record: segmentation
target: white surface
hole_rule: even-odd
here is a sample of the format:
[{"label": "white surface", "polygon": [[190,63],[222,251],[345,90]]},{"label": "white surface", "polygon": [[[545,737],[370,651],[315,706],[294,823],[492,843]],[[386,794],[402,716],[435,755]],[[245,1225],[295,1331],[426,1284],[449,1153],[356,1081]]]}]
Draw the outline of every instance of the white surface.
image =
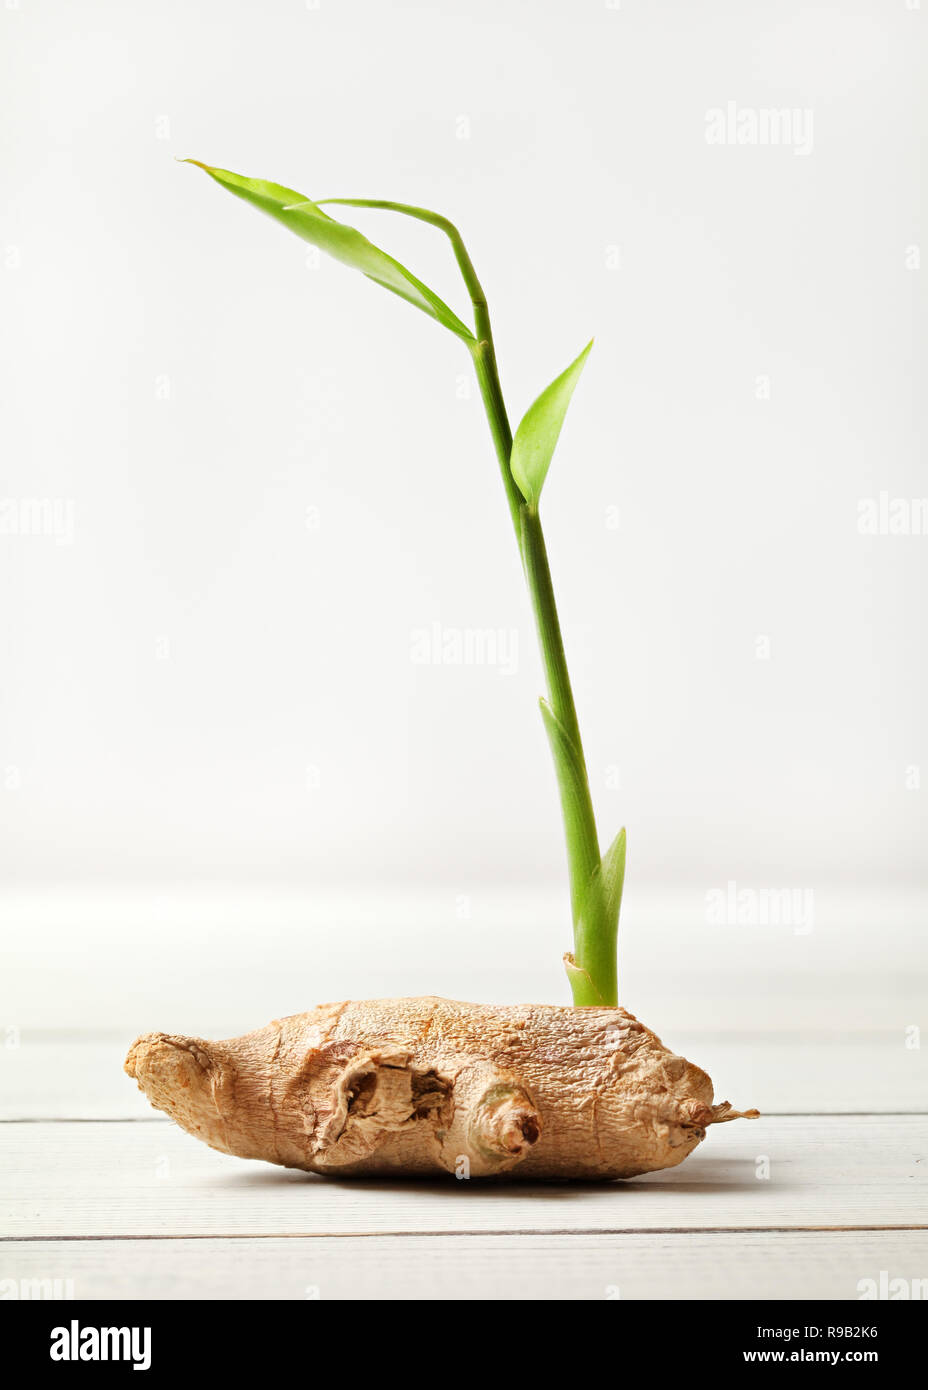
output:
[{"label": "white surface", "polygon": [[411,1238],[403,1241],[387,1237],[240,1240],[48,1241],[0,1242],[0,1279],[70,1281],[75,1298],[268,1299],[437,1299],[550,1300],[763,1298],[856,1299],[860,1279],[879,1279],[880,1269],[891,1269],[893,1278],[922,1279],[928,1266],[928,1236],[924,1233],[716,1233],[701,1236],[651,1232],[611,1236],[488,1236]]},{"label": "white surface", "polygon": [[[821,888],[835,874],[877,888],[890,876],[925,881],[926,794],[906,787],[907,769],[928,767],[924,740],[926,536],[858,534],[860,499],[923,497],[925,272],[906,269],[906,254],[924,238],[925,13],[896,0],[582,4],[569,0],[325,0],[127,5],[114,0],[24,2],[0,8],[0,86],[4,113],[2,258],[3,497],[73,502],[73,544],[42,534],[0,534],[0,823],[8,875],[23,879],[260,875],[267,881],[437,882],[453,900],[489,879],[563,882],[554,781],[535,701],[541,689],[530,618],[491,447],[462,345],[406,305],[334,263],[308,268],[306,247],[172,158],[189,154],[315,194],[386,196],[434,206],[460,220],[494,307],[503,378],[515,418],[594,332],[597,339],[545,491],[548,537],[604,838],[626,823],[634,882]],[[706,112],[732,101],[743,109],[811,109],[812,149],[707,145]],[[411,632],[431,624],[518,634],[518,671],[411,663]],[[362,225],[460,307],[451,253],[432,230],[368,213]]]},{"label": "white surface", "polygon": [[[81,1032],[119,1031],[127,1044],[141,1032],[158,1029],[204,1036],[234,1035],[327,1000],[431,993],[486,1002],[570,1002],[560,957],[571,942],[565,884],[550,892],[533,885],[504,892],[482,883],[461,901],[450,892],[417,890],[297,889],[284,883],[263,889],[226,883],[196,887],[181,883],[104,889],[78,885],[0,893],[0,1029]],[[889,888],[868,894],[836,886],[816,894],[811,931],[799,934],[789,926],[709,923],[704,892],[696,885],[664,893],[643,890],[631,872],[619,932],[620,1001],[675,1048],[692,1034],[762,1033],[788,1050],[815,1039],[841,1044],[850,1036],[879,1032],[899,1053],[889,1070],[905,1074],[920,1061],[912,1055],[913,1027],[925,1032],[928,991],[928,893],[906,894]],[[823,1085],[817,1105],[832,1109]]]},{"label": "white surface", "polygon": [[15,1237],[226,1236],[515,1233],[820,1229],[925,1228],[928,1214],[928,1121],[923,1117],[802,1117],[733,1123],[710,1130],[707,1140],[681,1167],[623,1183],[529,1185],[447,1181],[416,1183],[397,1181],[336,1182],[215,1153],[167,1123],[10,1123],[0,1126],[0,1150],[5,1177],[0,1204],[0,1234]]},{"label": "white surface", "polygon": [[[776,1115],[714,1128],[686,1165],[625,1184],[496,1186],[473,1183],[333,1182],[215,1154],[155,1114],[120,1070],[124,1039],[26,1036],[20,1047],[0,1053],[0,1279],[72,1281],[58,1293],[77,1298],[479,1298],[574,1299],[623,1298],[856,1298],[858,1281],[889,1270],[893,1278],[921,1279],[928,1268],[928,1119],[922,1115]],[[812,1109],[827,1102],[924,1110],[924,1055],[877,1035],[799,1043],[774,1037],[703,1035],[687,1040],[686,1050],[724,1082],[740,1080],[745,1092],[723,1087],[739,1100]]]}]

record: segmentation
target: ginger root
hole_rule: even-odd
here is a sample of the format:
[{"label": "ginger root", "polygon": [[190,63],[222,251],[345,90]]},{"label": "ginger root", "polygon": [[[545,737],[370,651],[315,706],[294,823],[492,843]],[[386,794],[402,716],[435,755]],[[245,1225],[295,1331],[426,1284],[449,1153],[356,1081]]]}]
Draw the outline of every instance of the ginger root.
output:
[{"label": "ginger root", "polygon": [[130,1049],[124,1068],[154,1105],[191,1133],[219,1151],[334,1176],[455,1174],[459,1177],[624,1179],[680,1163],[704,1137],[707,1125],[756,1114],[713,1103],[712,1081],[701,1069],[669,1051],[651,1031],[620,1007],[479,1006],[428,997],[326,1004],[232,1040],[215,1042],[157,1032],[140,1037]]}]

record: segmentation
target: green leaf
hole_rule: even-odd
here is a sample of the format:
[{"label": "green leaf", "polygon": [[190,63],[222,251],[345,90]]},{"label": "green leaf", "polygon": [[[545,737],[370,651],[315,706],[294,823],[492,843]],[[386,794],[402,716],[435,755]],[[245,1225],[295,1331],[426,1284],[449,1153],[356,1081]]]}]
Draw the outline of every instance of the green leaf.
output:
[{"label": "green leaf", "polygon": [[617,931],[623,893],[626,859],[626,830],[622,828],[590,876],[582,901],[578,934],[581,939],[587,931],[592,930],[598,935],[607,933],[613,941]]},{"label": "green leaf", "polygon": [[193,160],[186,161],[201,168],[224,188],[275,219],[295,234],[341,262],[352,267],[424,312],[463,339],[473,341],[475,336],[444,302],[400,263],[372,243],[358,230],[331,217],[315,203],[294,190],[263,180],[249,178]]},{"label": "green leaf", "polygon": [[345,198],[320,199],[317,207],[337,205],[392,212],[423,222],[442,231],[448,238],[466,286],[479,315],[481,307],[486,319],[486,301],[468,252],[458,228],[446,216],[422,207],[380,199]]},{"label": "green leaf", "polygon": [[572,395],[593,344],[592,339],[572,364],[546,388],[527,411],[516,431],[511,456],[511,471],[524,498],[533,508],[537,506]]},{"label": "green leaf", "polygon": [[617,1002],[616,961],[616,943],[625,872],[626,854],[626,832],[623,827],[593,871],[586,885],[575,930],[575,953],[565,957],[565,965],[576,1005],[596,1003],[613,1004]]},{"label": "green leaf", "polygon": [[617,929],[621,908],[626,862],[626,829],[622,828],[603,857],[598,876],[603,897],[605,920],[612,930]]}]

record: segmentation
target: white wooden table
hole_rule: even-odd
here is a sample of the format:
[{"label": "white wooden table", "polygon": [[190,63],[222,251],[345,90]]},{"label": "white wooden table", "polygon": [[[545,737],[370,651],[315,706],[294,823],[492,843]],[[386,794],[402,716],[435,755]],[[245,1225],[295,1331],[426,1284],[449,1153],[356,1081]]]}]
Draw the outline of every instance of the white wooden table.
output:
[{"label": "white wooden table", "polygon": [[[687,1045],[700,1058],[714,1052],[717,1068],[737,1073],[736,1054],[751,1056],[750,1068],[803,1079],[806,1113],[768,1113],[759,1121],[718,1127],[682,1168],[625,1183],[599,1186],[331,1181],[216,1154],[147,1111],[118,1074],[125,1039],[28,1043],[4,1055],[6,1081],[0,1148],[2,1173],[0,1279],[55,1281],[76,1297],[369,1298],[526,1298],[855,1297],[862,1278],[928,1279],[928,1121],[917,1112],[925,1067],[897,1045],[854,1039],[843,1048],[825,1046],[837,1095],[850,1094],[860,1080],[861,1057],[872,1057],[866,1114],[830,1113],[831,1093],[814,1112],[807,1053],[819,1055],[813,1046],[771,1056],[762,1039]],[[81,1077],[82,1115],[69,1117],[60,1082]],[[895,1113],[880,1113],[882,1075]],[[58,1114],[38,1115],[37,1094]]]},{"label": "white wooden table", "polygon": [[[837,992],[825,974],[791,982],[801,1008],[788,1029],[769,1027],[770,996],[748,979],[741,989],[756,992],[756,1029],[745,1027],[747,1010],[726,1013],[728,980],[700,1028],[672,991],[641,1015],[714,1077],[719,1097],[762,1109],[762,1120],[719,1126],[681,1168],[611,1185],[482,1185],[477,1182],[338,1182],[215,1154],[154,1114],[120,1069],[131,1036],[148,1026],[189,1027],[196,1009],[209,1013],[199,981],[196,935],[181,929],[164,950],[189,953],[183,976],[156,959],[147,973],[131,967],[107,1006],[97,970],[72,967],[63,979],[86,990],[83,999],[60,993],[49,1002],[43,958],[50,944],[40,924],[6,945],[20,988],[20,1025],[0,1024],[0,1119],[0,1278],[27,1292],[90,1298],[122,1297],[267,1299],[346,1298],[604,1299],[609,1298],[857,1298],[862,1279],[928,1280],[928,1049],[912,1045],[922,978],[897,968],[909,941],[883,934],[884,978],[877,957],[867,962],[874,1008],[861,1015],[868,980]],[[228,973],[239,985],[222,998],[230,1017],[263,1023],[260,970]],[[174,1001],[175,1013],[154,1017],[146,993]],[[224,1031],[210,1015],[199,1032],[222,1035]],[[712,980],[688,977],[687,987],[710,991]],[[97,1023],[97,1031],[72,1026],[76,1015]]]}]

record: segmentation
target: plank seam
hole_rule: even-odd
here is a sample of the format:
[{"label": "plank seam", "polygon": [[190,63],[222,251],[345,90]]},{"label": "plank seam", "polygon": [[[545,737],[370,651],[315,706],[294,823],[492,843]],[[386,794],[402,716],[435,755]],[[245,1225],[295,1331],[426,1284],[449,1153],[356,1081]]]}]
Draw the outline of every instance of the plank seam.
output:
[{"label": "plank seam", "polygon": [[627,1228],[579,1227],[542,1229],[532,1228],[514,1228],[505,1230],[449,1229],[421,1231],[283,1232],[267,1232],[158,1234],[124,1233],[101,1235],[72,1235],[0,1236],[0,1244],[63,1242],[162,1241],[171,1242],[186,1240],[253,1240],[388,1239],[410,1239],[534,1236],[580,1236],[585,1237],[638,1235],[642,1236],[677,1235],[778,1234],[786,1235],[824,1233],[843,1235],[870,1233],[928,1232],[928,1224],[812,1226],[631,1227]]}]

